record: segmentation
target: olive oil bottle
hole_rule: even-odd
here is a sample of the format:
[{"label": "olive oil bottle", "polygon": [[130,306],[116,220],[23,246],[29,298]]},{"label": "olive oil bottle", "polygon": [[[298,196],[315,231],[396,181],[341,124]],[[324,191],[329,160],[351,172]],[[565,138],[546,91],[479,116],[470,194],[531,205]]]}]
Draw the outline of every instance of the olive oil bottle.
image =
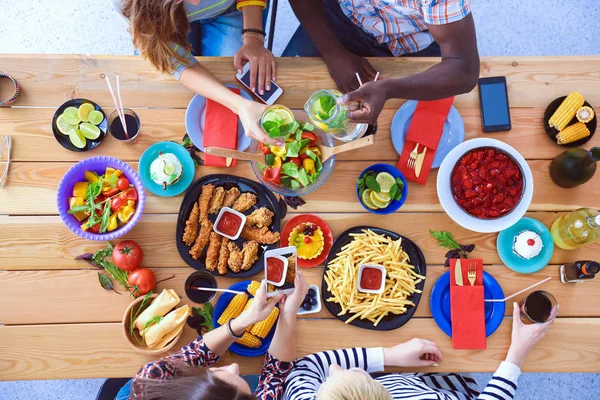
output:
[{"label": "olive oil bottle", "polygon": [[596,242],[600,237],[600,215],[597,211],[587,208],[581,208],[559,218],[554,221],[551,228],[551,232],[554,243],[559,247],[566,250],[573,250],[586,244]]}]

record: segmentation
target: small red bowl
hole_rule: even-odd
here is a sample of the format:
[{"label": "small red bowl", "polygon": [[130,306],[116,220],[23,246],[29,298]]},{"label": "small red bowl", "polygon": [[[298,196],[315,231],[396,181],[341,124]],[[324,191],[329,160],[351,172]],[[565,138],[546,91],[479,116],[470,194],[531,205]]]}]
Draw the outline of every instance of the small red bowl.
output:
[{"label": "small red bowl", "polygon": [[312,214],[302,214],[296,216],[288,221],[283,228],[281,232],[280,246],[285,247],[290,246],[289,239],[290,234],[294,228],[302,223],[310,222],[315,224],[320,227],[323,232],[324,240],[324,248],[322,252],[318,257],[309,260],[305,260],[298,257],[298,265],[303,268],[311,268],[322,264],[326,259],[333,244],[333,236],[330,228],[324,220]]}]

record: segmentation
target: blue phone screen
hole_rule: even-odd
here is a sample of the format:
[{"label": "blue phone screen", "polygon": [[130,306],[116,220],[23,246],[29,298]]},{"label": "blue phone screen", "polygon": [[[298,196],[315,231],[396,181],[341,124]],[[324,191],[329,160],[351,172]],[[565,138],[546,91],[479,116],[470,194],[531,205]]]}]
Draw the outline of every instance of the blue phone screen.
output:
[{"label": "blue phone screen", "polygon": [[501,83],[494,83],[490,84],[484,84],[480,85],[484,125],[488,126],[507,125],[511,122],[509,120],[508,103],[506,97],[505,85]]}]

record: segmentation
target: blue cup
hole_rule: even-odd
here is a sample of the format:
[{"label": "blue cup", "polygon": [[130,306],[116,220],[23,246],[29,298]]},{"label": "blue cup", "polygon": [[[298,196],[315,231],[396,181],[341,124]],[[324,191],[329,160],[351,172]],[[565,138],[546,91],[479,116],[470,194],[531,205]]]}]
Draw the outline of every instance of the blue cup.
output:
[{"label": "blue cup", "polygon": [[372,210],[364,204],[360,196],[358,184],[356,186],[356,194],[359,201],[363,208],[371,213],[383,215],[394,213],[403,205],[406,200],[408,193],[408,184],[403,174],[395,167],[391,165],[382,163],[380,164],[375,164],[370,166],[361,172],[359,179],[366,173],[370,171],[377,173],[386,172],[390,174],[395,178],[400,178],[404,184],[402,191],[402,196],[400,200],[392,200],[388,207],[382,209]]}]

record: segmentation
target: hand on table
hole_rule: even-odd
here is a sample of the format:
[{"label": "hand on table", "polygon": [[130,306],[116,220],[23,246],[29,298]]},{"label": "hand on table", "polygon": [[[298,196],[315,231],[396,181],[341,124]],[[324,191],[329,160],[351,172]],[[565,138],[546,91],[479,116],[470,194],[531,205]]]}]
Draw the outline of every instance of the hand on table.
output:
[{"label": "hand on table", "polygon": [[329,58],[325,59],[330,75],[335,82],[340,91],[344,93],[350,92],[356,89],[360,86],[355,73],[359,74],[363,83],[371,81],[375,78],[376,72],[367,60],[348,51],[340,53],[331,54]]},{"label": "hand on table", "polygon": [[349,111],[348,116],[350,120],[355,122],[373,124],[377,122],[377,119],[386,101],[386,95],[382,85],[385,85],[384,80],[379,80],[376,82],[368,82],[363,84],[363,86],[354,91],[347,93],[343,96],[342,101],[345,104],[354,103],[358,103],[358,109],[351,111]]},{"label": "hand on table", "polygon": [[415,338],[407,342],[395,346],[391,348],[384,348],[385,366],[414,367],[437,366],[443,358],[442,353],[434,342],[424,339]]},{"label": "hand on table", "polygon": [[302,272],[297,271],[294,284],[295,288],[293,293],[284,297],[280,303],[283,304],[282,311],[283,314],[293,317],[295,319],[298,311],[305,298],[309,288],[309,286]]},{"label": "hand on table", "polygon": [[267,106],[263,104],[253,101],[245,100],[245,102],[238,110],[238,116],[245,130],[246,136],[266,144],[281,146],[284,144],[269,137],[262,128],[259,123],[263,113]]},{"label": "hand on table", "polygon": [[261,285],[254,297],[254,300],[248,310],[245,311],[237,318],[244,322],[244,325],[250,326],[251,325],[265,320],[270,314],[273,309],[280,301],[283,297],[283,295],[279,294],[269,299],[267,296],[266,281],[262,279]]},{"label": "hand on table", "polygon": [[240,74],[242,70],[244,60],[250,62],[250,87],[253,92],[257,92],[262,95],[266,91],[271,91],[271,80],[275,81],[276,77],[276,63],[275,58],[271,52],[264,47],[264,43],[258,39],[253,37],[244,38],[244,45],[234,56],[234,66]]},{"label": "hand on table", "polygon": [[546,334],[550,328],[556,315],[558,310],[558,305],[552,312],[552,321],[545,323],[524,324],[521,319],[521,309],[516,301],[513,305],[513,326],[512,330],[511,345],[506,360],[520,367],[521,367],[527,355],[533,348]]}]

